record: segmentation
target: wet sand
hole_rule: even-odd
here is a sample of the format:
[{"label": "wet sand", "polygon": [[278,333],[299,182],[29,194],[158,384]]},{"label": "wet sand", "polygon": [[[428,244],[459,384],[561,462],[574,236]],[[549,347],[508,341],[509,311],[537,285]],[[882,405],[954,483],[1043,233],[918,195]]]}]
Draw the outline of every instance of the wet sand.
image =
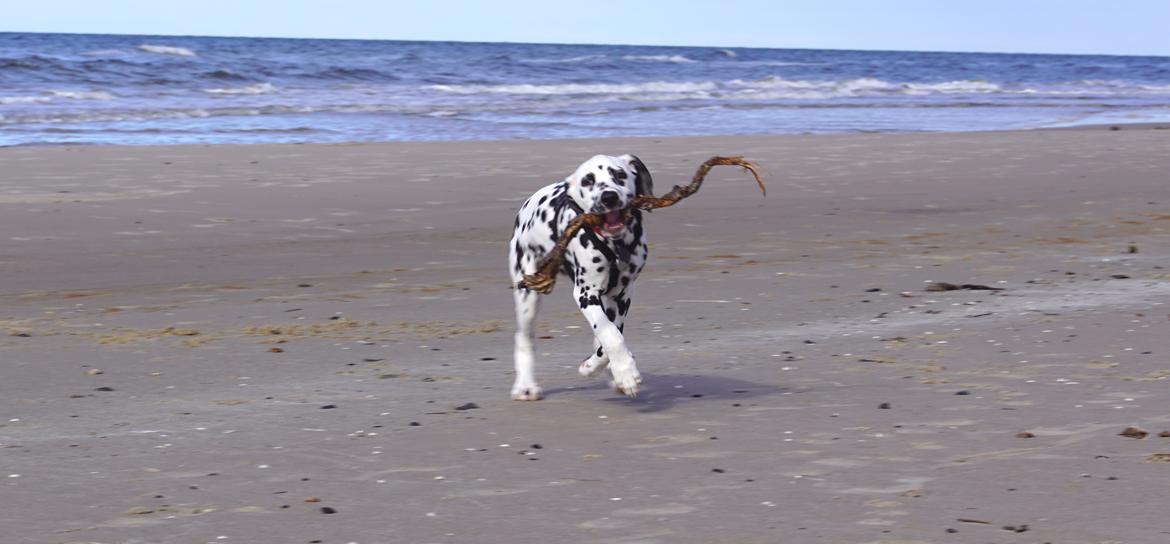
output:
[{"label": "wet sand", "polygon": [[[1150,543],[1168,540],[1164,494],[1170,475],[1170,358],[1170,130],[1127,128],[966,134],[793,136],[500,142],[133,148],[16,148],[0,150],[0,524],[4,543],[418,543],[563,542]],[[538,187],[561,178],[589,155],[636,153],[651,167],[659,194],[688,179],[696,165],[713,154],[742,154],[762,164],[770,192],[765,199],[738,169],[716,168],[698,196],[648,217],[652,258],[638,285],[626,334],[647,382],[632,402],[575,373],[591,340],[564,284],[543,304],[536,374],[548,396],[537,403],[510,402],[512,312],[505,261],[514,209]],[[927,290],[939,282],[1001,289]],[[1131,425],[1150,433],[1142,439],[1118,435]]]}]

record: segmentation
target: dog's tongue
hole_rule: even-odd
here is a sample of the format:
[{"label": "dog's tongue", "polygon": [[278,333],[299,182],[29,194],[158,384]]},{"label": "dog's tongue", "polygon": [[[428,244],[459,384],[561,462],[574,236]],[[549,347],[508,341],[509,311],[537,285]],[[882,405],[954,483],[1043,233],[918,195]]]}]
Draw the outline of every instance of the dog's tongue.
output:
[{"label": "dog's tongue", "polygon": [[620,210],[618,211],[611,211],[606,214],[606,227],[611,228],[622,226],[621,215]]}]

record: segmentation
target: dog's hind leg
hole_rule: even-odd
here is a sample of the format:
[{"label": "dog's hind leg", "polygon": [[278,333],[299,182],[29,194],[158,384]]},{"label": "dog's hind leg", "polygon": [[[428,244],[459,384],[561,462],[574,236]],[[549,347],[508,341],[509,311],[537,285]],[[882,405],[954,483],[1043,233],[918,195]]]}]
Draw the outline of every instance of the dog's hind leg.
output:
[{"label": "dog's hind leg", "polygon": [[535,337],[534,327],[541,300],[541,294],[523,288],[514,290],[517,326],[515,337],[514,360],[516,377],[511,392],[511,398],[515,400],[530,401],[542,399],[542,391],[534,378],[534,359],[533,344]]},{"label": "dog's hind leg", "polygon": [[600,340],[594,337],[593,343],[594,351],[582,361],[579,367],[579,372],[582,376],[589,377],[595,376],[606,369],[609,363],[609,357],[605,352],[601,344]]}]

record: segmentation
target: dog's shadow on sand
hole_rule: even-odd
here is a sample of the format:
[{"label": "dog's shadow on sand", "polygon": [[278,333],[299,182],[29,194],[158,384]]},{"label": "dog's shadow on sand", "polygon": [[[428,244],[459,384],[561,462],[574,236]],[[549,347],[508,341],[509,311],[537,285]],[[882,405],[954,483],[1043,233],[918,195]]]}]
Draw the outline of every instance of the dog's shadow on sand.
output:
[{"label": "dog's shadow on sand", "polygon": [[[799,392],[794,388],[769,384],[764,384],[715,375],[691,374],[644,374],[644,382],[636,399],[629,399],[611,391],[612,396],[597,400],[633,407],[639,412],[650,413],[669,410],[682,402],[737,401],[768,395]],[[583,387],[563,387],[544,391],[546,397],[582,392],[609,391],[608,385],[602,383]]]}]

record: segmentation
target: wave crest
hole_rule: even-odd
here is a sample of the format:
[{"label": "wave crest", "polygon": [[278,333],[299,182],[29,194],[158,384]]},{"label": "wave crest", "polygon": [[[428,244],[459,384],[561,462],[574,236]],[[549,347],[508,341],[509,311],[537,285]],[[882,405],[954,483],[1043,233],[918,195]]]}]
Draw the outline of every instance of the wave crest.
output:
[{"label": "wave crest", "polygon": [[685,56],[681,55],[626,55],[621,58],[628,61],[655,62],[690,63],[695,63],[696,61]]},{"label": "wave crest", "polygon": [[190,57],[195,57],[196,53],[190,49],[176,46],[159,45],[149,44],[140,44],[137,49],[144,52],[157,54]]},{"label": "wave crest", "polygon": [[0,105],[23,104],[45,103],[51,101],[51,98],[42,96],[6,96],[4,97],[0,97]]},{"label": "wave crest", "polygon": [[240,87],[203,89],[202,91],[210,94],[229,95],[251,95],[268,94],[276,92],[277,88],[269,82]]},{"label": "wave crest", "polygon": [[48,92],[54,97],[78,100],[100,100],[102,101],[111,100],[115,97],[109,93],[104,91],[68,91],[52,90]]}]

